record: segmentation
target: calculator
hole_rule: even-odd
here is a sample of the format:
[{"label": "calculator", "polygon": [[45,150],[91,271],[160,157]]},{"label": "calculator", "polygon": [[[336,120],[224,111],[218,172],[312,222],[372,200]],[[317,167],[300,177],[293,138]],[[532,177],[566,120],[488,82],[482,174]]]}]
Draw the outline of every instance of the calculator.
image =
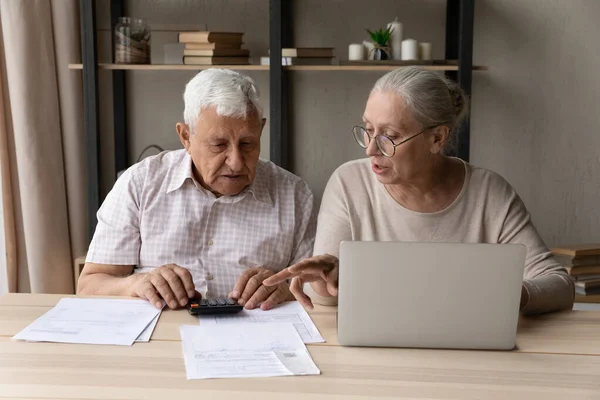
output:
[{"label": "calculator", "polygon": [[243,310],[243,306],[238,304],[235,300],[227,298],[216,298],[214,299],[205,299],[199,300],[191,299],[188,303],[186,307],[190,314],[195,315],[224,314],[236,313]]}]

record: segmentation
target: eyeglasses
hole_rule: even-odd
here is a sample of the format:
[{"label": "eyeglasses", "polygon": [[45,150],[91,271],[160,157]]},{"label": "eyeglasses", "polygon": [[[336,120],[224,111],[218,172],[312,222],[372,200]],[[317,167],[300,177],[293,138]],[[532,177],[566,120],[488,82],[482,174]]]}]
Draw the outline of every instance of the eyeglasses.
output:
[{"label": "eyeglasses", "polygon": [[353,135],[358,145],[365,149],[367,148],[371,140],[374,139],[379,150],[385,157],[392,157],[395,153],[396,147],[410,140],[427,131],[436,127],[436,126],[429,127],[407,138],[402,140],[398,143],[394,143],[392,139],[387,136],[381,134],[373,137],[368,133],[364,127],[360,126],[353,126]]}]

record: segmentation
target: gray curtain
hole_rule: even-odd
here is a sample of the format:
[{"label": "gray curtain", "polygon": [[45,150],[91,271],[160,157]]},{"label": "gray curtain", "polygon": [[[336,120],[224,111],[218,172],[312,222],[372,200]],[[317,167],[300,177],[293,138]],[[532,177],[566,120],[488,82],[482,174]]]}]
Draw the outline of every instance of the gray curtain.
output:
[{"label": "gray curtain", "polygon": [[0,245],[5,255],[0,262],[0,291],[44,293],[74,293],[73,259],[85,253],[85,189],[81,73],[67,69],[68,63],[80,62],[78,2],[74,0],[0,0],[0,67],[1,74],[0,89],[0,172],[2,197],[1,220],[4,227]]}]

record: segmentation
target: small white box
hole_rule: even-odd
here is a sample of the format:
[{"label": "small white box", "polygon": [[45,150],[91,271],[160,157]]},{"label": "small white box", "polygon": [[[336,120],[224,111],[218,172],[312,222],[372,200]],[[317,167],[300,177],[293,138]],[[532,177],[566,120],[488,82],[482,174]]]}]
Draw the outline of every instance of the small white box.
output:
[{"label": "small white box", "polygon": [[164,64],[172,65],[175,64],[183,64],[183,56],[185,44],[181,43],[168,43],[164,45]]}]

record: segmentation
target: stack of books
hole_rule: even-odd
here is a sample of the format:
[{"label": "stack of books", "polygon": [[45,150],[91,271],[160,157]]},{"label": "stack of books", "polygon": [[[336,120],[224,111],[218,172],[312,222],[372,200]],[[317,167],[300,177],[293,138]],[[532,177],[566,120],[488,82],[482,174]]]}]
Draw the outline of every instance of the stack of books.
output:
[{"label": "stack of books", "polygon": [[200,65],[245,65],[249,64],[249,51],[246,49],[242,49],[242,43],[243,33],[235,32],[217,32],[201,31],[199,32],[180,32],[178,35],[178,42],[185,44],[183,60],[183,64]]},{"label": "stack of books", "polygon": [[565,267],[574,281],[576,293],[581,296],[595,295],[600,294],[600,243],[592,244],[564,245],[553,248],[552,251],[557,261]]},{"label": "stack of books", "polygon": [[[282,48],[282,65],[286,66],[297,65],[332,65],[334,57],[334,48]],[[261,65],[270,65],[270,59],[267,55],[266,57],[261,57]]]}]

